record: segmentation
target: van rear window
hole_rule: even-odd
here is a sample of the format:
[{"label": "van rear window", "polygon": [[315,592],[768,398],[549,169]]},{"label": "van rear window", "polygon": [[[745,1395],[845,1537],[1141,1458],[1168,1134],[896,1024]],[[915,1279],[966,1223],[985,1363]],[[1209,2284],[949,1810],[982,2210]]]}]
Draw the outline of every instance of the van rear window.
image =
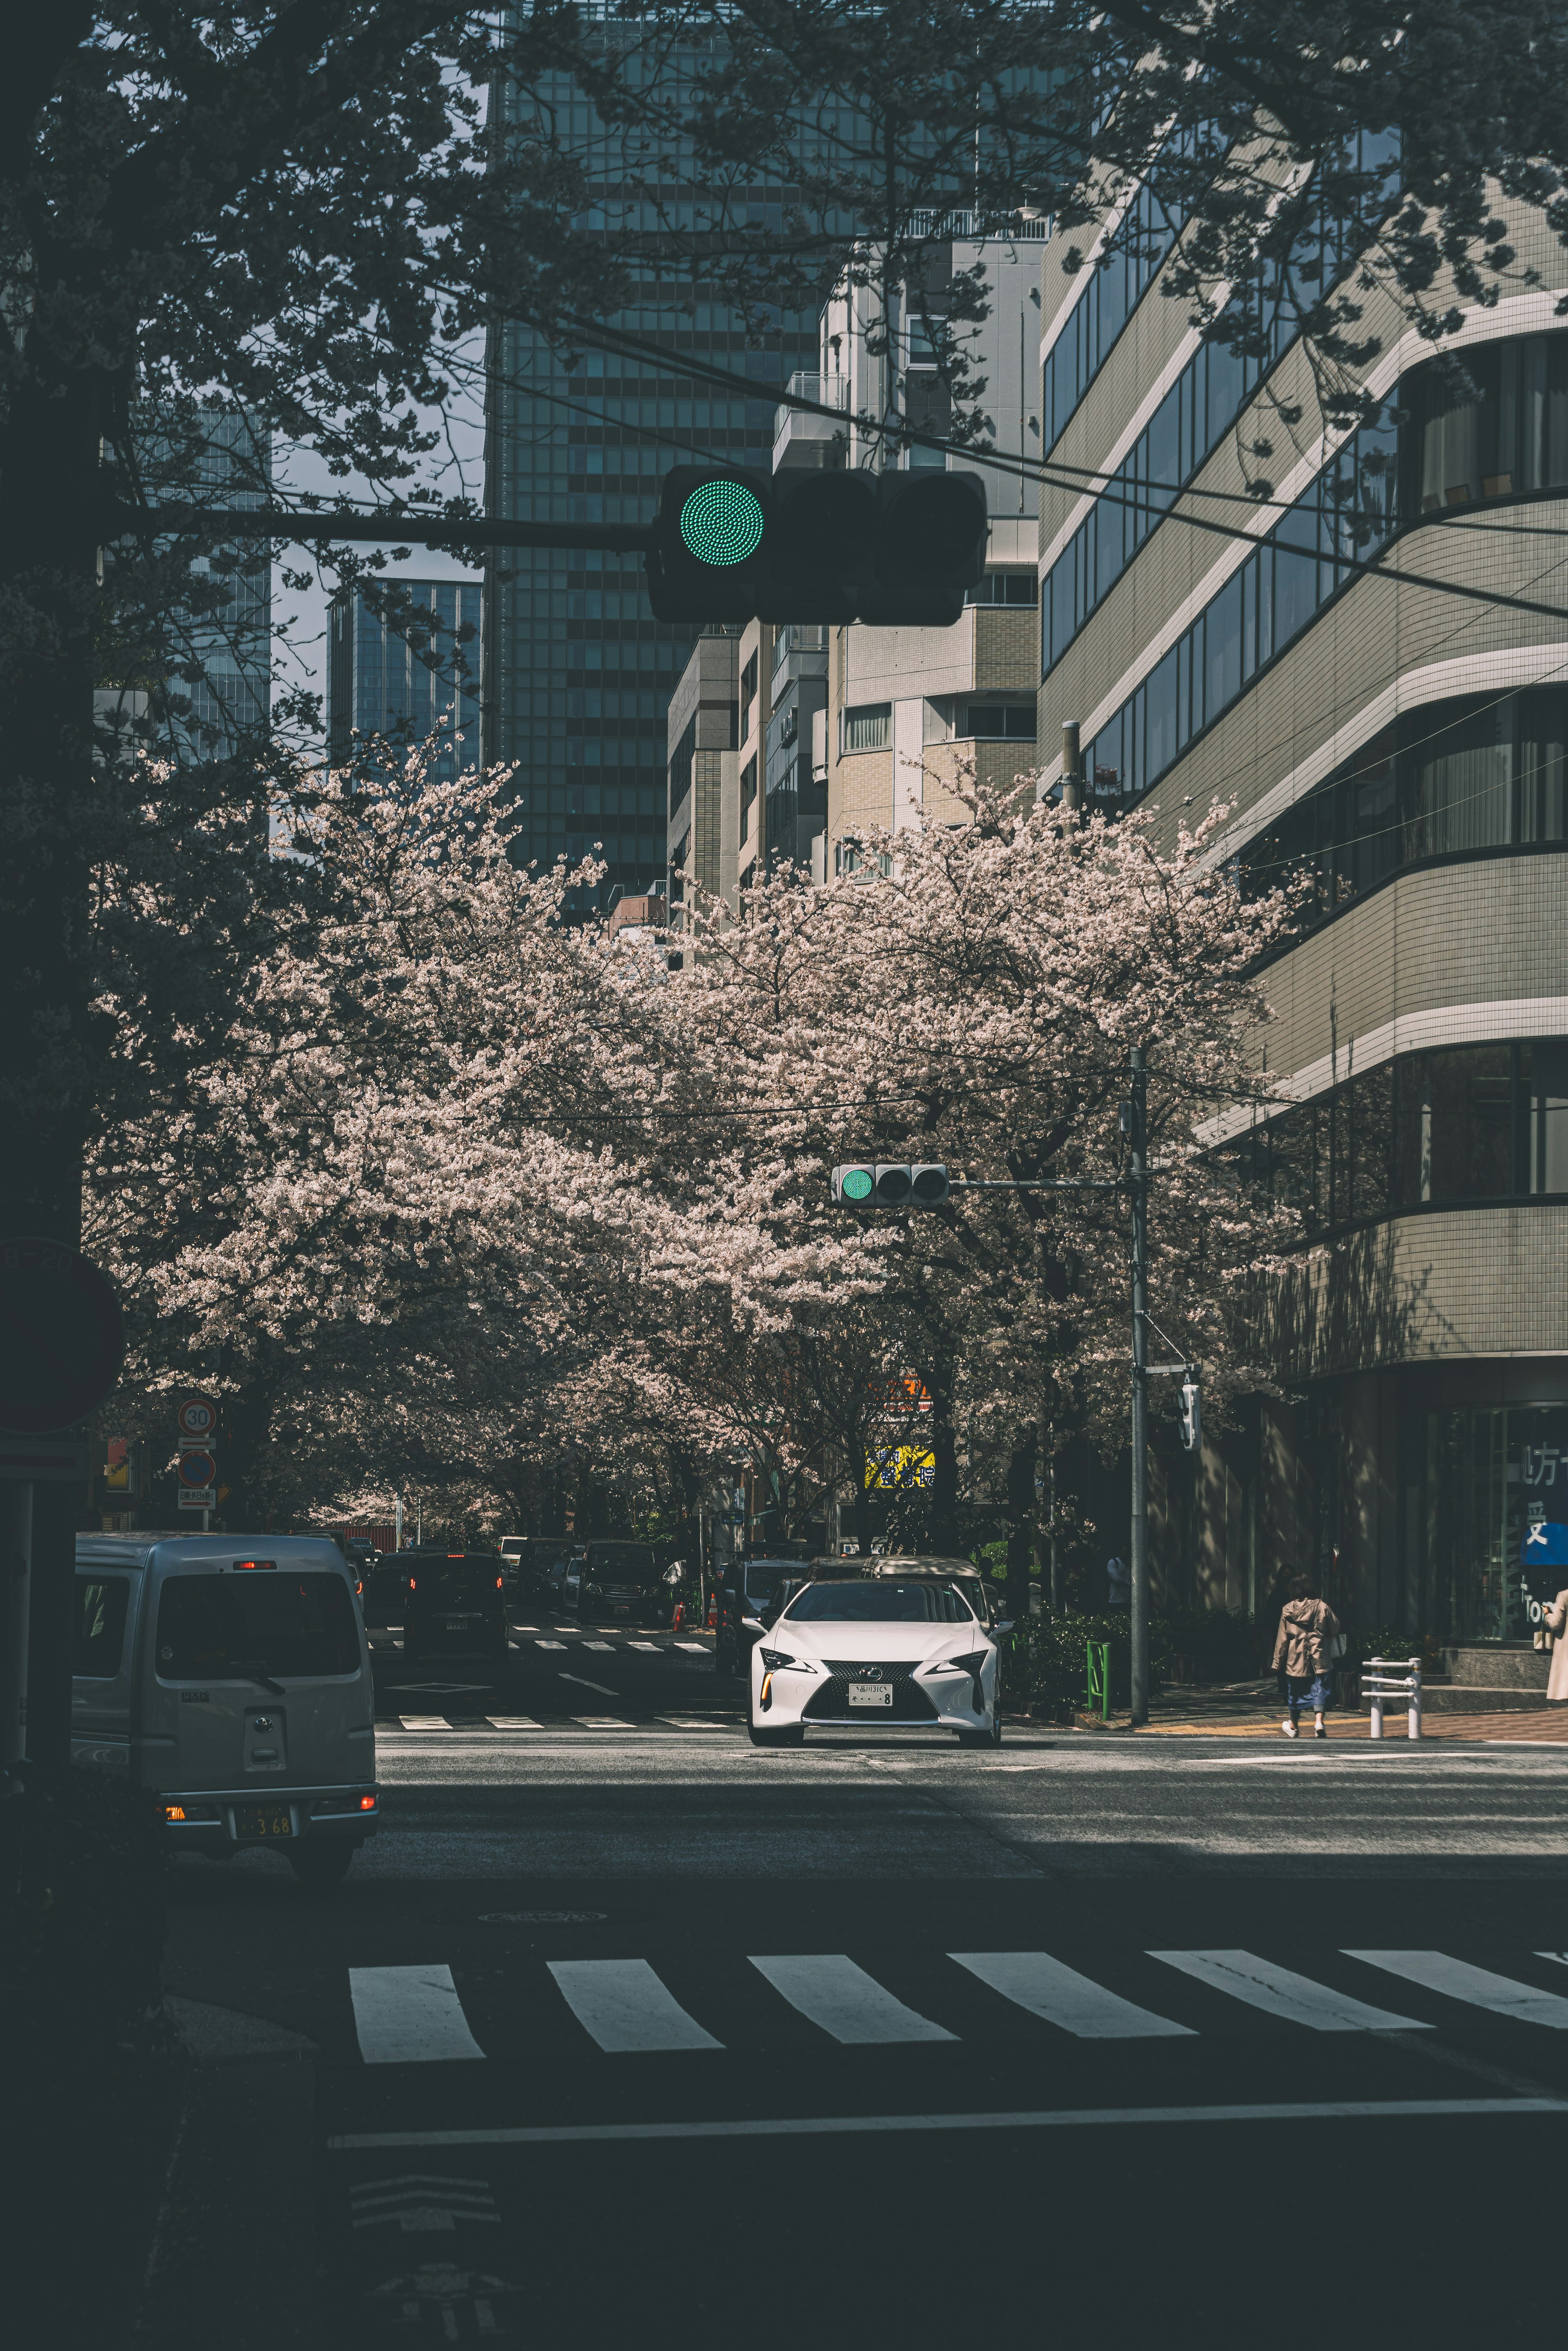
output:
[{"label": "van rear window", "polygon": [[160,1600],[156,1640],[159,1678],[215,1680],[341,1675],[356,1671],[361,1662],[358,1626],[346,1580],[333,1573],[281,1573],[275,1577],[233,1577],[222,1574],[174,1576],[164,1583]]},{"label": "van rear window", "polygon": [[73,1630],[73,1676],[83,1677],[111,1678],[119,1674],[122,1657],[130,1583],[126,1577],[100,1578],[78,1574],[76,1578]]}]

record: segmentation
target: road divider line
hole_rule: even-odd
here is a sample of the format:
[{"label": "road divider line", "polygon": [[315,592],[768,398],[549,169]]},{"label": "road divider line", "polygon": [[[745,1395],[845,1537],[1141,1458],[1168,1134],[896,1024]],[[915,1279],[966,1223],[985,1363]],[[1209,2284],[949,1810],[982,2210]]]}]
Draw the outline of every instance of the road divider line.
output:
[{"label": "road divider line", "polygon": [[632,1730],[635,1726],[631,1720],[621,1718],[594,1718],[572,1717],[571,1720],[580,1727],[592,1730]]},{"label": "road divider line", "polygon": [[1148,1955],[1213,1988],[1263,2011],[1320,2032],[1431,2030],[1428,2024],[1367,2005],[1240,1949],[1202,1950],[1151,1950]]},{"label": "road divider line", "polygon": [[1426,1988],[1508,2018],[1556,2030],[1568,2030],[1568,1998],[1530,1986],[1433,1950],[1396,1950],[1347,1949],[1346,1955]]},{"label": "road divider line", "polygon": [[1193,2029],[1167,2020],[1109,1991],[1052,1957],[1042,1952],[952,1953],[947,1956],[1013,2004],[1081,2038],[1194,2037]]},{"label": "road divider line", "polygon": [[471,2034],[449,1967],[432,1965],[349,1969],[350,1985],[359,2045],[365,2064],[434,2062],[483,2059],[485,2054]]},{"label": "road divider line", "polygon": [[614,2053],[633,2052],[716,2050],[724,2047],[681,2007],[646,1960],[624,1959],[549,1962],[549,1970],[578,2020],[603,2050]]},{"label": "road divider line", "polygon": [[1341,2120],[1424,2120],[1448,2117],[1568,2116],[1568,2098],[1518,2096],[1429,2099],[1304,2102],[954,2114],[888,2115],[711,2121],[485,2127],[342,2134],[327,2139],[329,2152],[359,2152],[439,2147],[536,2147],[624,2142],[1061,2128],[1255,2122],[1274,2127],[1282,2123]]},{"label": "road divider line", "polygon": [[954,2041],[958,2037],[907,2007],[844,1954],[751,1957],[751,1963],[791,2006],[841,2043],[858,2045]]},{"label": "road divider line", "polygon": [[592,1689],[601,1694],[618,1698],[622,1694],[615,1689],[590,1679],[561,1670],[557,1677]]}]

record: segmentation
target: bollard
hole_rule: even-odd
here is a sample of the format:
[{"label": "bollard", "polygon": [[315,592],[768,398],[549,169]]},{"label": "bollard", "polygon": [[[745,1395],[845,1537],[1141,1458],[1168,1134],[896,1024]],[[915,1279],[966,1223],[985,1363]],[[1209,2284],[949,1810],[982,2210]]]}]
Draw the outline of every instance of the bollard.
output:
[{"label": "bollard", "polygon": [[1385,1661],[1379,1656],[1367,1661],[1369,1668],[1377,1678],[1370,1692],[1370,1736],[1373,1740],[1383,1740],[1385,1734],[1381,1677]]},{"label": "bollard", "polygon": [[1373,1657],[1363,1667],[1362,1686],[1370,1702],[1370,1737],[1380,1741],[1385,1736],[1384,1715],[1385,1698],[1389,1696],[1405,1696],[1407,1702],[1408,1738],[1412,1740],[1421,1740],[1421,1662],[1418,1656],[1406,1659],[1405,1673],[1381,1657]]}]

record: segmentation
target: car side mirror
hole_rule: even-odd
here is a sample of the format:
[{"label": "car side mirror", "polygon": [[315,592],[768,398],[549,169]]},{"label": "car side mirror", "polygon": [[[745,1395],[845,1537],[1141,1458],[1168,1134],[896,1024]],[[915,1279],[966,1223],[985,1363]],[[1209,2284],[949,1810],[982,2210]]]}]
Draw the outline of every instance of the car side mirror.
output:
[{"label": "car side mirror", "polygon": [[663,1580],[666,1586],[673,1587],[678,1586],[683,1580],[684,1569],[682,1563],[677,1562],[665,1571]]},{"label": "car side mirror", "polygon": [[1009,1633],[1014,1627],[1014,1620],[998,1618],[991,1629],[996,1635]]}]

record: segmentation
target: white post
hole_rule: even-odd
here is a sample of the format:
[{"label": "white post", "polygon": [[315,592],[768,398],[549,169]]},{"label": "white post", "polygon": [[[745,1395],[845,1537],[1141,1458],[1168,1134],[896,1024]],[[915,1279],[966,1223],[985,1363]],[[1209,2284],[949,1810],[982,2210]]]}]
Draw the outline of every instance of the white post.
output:
[{"label": "white post", "polygon": [[1383,1701],[1381,1683],[1384,1663],[1381,1657],[1375,1657],[1368,1661],[1375,1681],[1370,1696],[1371,1718],[1370,1737],[1380,1741],[1385,1736]]},{"label": "white post", "polygon": [[1410,1699],[1408,1713],[1408,1736],[1411,1740],[1418,1740],[1421,1737],[1421,1694],[1420,1658],[1413,1657],[1408,1661],[1410,1676],[1409,1687]]},{"label": "white post", "polygon": [[394,1549],[401,1552],[403,1538],[403,1507],[402,1499],[400,1492],[394,1499]]}]

